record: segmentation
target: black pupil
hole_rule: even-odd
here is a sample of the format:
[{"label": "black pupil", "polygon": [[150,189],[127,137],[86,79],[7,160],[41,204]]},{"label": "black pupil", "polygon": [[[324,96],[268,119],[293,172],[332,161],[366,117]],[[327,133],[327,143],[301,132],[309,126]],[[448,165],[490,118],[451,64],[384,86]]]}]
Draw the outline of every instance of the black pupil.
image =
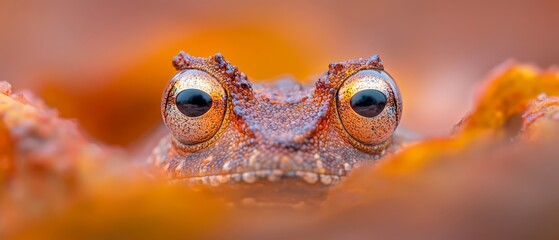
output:
[{"label": "black pupil", "polygon": [[212,105],[212,99],[210,95],[203,91],[196,89],[189,89],[181,91],[177,96],[176,99],[176,105],[180,112],[189,117],[197,117],[202,115],[210,109]]},{"label": "black pupil", "polygon": [[376,116],[381,113],[385,106],[387,101],[386,97],[381,91],[370,89],[360,91],[351,97],[350,104],[352,109],[360,115],[366,117],[372,117]]}]

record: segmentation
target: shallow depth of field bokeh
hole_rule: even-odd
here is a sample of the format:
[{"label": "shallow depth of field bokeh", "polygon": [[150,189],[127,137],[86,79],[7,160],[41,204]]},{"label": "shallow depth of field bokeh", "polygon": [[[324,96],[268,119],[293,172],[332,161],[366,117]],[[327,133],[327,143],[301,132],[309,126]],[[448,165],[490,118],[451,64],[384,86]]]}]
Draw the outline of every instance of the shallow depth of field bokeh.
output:
[{"label": "shallow depth of field bokeh", "polygon": [[[8,1],[0,1],[0,239],[270,239],[547,239],[559,239],[559,174],[558,150],[559,132],[559,67],[559,31],[559,3],[555,0],[529,1],[337,1],[118,1]],[[207,56],[220,52],[255,82],[290,75],[311,85],[328,67],[328,63],[380,54],[386,68],[399,84],[404,100],[403,126],[427,136],[370,165],[357,168],[339,185],[328,189],[319,205],[314,205],[310,195],[317,185],[308,184],[306,203],[291,205],[259,205],[252,197],[269,193],[259,190],[220,192],[220,188],[169,184],[167,176],[145,165],[145,157],[153,148],[146,143],[159,140],[153,133],[163,133],[159,108],[161,95],[168,80],[175,74],[170,61],[180,49],[194,56]],[[288,196],[296,191],[284,190],[278,193]],[[39,96],[19,92],[27,88]],[[522,64],[512,64],[510,59],[517,59]],[[61,119],[50,107],[59,111]]]},{"label": "shallow depth of field bokeh", "polygon": [[63,117],[75,118],[90,136],[102,142],[126,146],[143,141],[149,133],[161,125],[159,110],[160,95],[167,81],[175,73],[169,61],[180,49],[196,56],[206,56],[220,52],[254,81],[272,79],[288,74],[306,82],[314,82],[330,62],[369,56],[379,52],[387,69],[399,83],[405,103],[403,125],[426,135],[446,135],[452,127],[471,107],[476,87],[492,68],[509,59],[513,59],[546,67],[559,62],[559,30],[559,2],[552,0],[530,1],[380,1],[193,1],[39,1],[28,1],[1,1],[0,6],[0,80],[10,81],[17,89],[28,88],[39,94],[49,105],[58,109]]}]

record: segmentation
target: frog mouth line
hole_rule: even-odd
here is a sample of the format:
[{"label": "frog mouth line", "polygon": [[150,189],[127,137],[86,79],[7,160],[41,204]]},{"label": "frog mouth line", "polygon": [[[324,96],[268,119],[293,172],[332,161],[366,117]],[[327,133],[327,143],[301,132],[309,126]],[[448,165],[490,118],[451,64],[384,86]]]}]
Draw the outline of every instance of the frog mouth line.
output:
[{"label": "frog mouth line", "polygon": [[284,179],[300,179],[309,184],[335,185],[345,179],[345,176],[332,174],[323,174],[314,172],[302,171],[289,171],[285,172],[281,170],[259,170],[255,171],[250,171],[239,173],[224,174],[200,176],[177,178],[173,178],[168,180],[169,183],[184,184],[192,184],[216,186],[233,183],[245,183],[250,184],[259,181],[278,182]]}]

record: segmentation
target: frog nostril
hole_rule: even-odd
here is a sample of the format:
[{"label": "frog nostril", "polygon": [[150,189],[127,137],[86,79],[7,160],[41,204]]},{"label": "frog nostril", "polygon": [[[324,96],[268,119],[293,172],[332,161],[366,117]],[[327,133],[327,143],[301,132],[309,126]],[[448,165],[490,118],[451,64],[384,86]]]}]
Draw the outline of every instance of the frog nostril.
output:
[{"label": "frog nostril", "polygon": [[285,149],[289,150],[290,151],[297,151],[301,150],[302,145],[301,147],[300,143],[292,142],[287,142],[279,145],[281,146]]}]

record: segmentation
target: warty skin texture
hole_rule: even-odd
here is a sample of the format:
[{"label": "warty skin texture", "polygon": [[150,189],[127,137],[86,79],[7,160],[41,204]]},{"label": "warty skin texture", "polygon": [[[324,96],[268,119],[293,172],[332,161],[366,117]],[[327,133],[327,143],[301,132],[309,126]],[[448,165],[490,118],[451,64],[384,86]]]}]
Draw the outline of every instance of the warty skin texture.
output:
[{"label": "warty skin texture", "polygon": [[[262,185],[264,189],[271,184],[283,189],[297,186],[306,189],[311,186],[316,189],[324,189],[339,182],[353,169],[364,164],[372,164],[400,148],[401,142],[399,137],[392,135],[401,117],[402,101],[396,85],[389,75],[384,72],[384,67],[377,55],[370,58],[330,64],[328,73],[322,76],[314,86],[305,87],[290,79],[254,85],[248,81],[246,75],[225,60],[220,54],[207,58],[194,58],[182,52],[172,62],[179,72],[170,82],[164,94],[161,107],[163,119],[170,131],[155,148],[149,162],[166,174],[170,181],[219,186],[232,186],[249,185],[253,188]],[[364,75],[375,86],[381,86],[389,101],[381,114],[374,119],[366,119],[359,116],[345,103],[349,98],[338,99],[338,92],[344,81],[354,76]],[[211,87],[203,87],[215,101],[223,101],[216,109],[222,116],[209,112],[197,119],[187,118],[176,110],[174,98],[189,79],[180,76],[200,71],[207,74]],[[214,132],[210,137],[198,142],[185,144],[184,138],[198,138],[187,134]],[[385,139],[355,134],[371,134],[370,131],[389,133]],[[219,82],[225,93],[220,89],[214,82]],[[369,139],[364,144],[360,139]],[[351,127],[351,133],[345,129]],[[353,82],[360,84],[359,79]]]}]

